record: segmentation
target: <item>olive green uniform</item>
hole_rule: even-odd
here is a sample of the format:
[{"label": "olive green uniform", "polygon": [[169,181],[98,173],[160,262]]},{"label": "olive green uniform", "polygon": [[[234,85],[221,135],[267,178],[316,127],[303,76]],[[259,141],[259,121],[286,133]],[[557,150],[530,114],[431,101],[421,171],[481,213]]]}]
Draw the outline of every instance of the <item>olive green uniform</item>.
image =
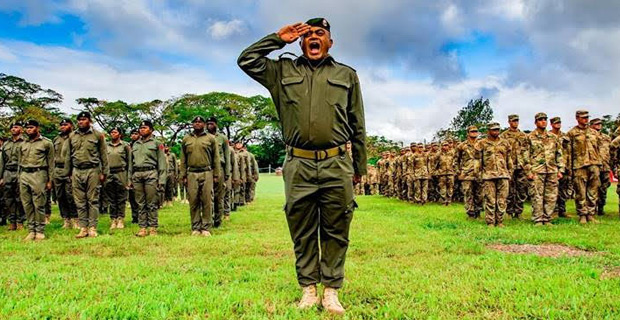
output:
[{"label": "olive green uniform", "polygon": [[103,174],[107,176],[109,173],[109,169],[106,144],[104,135],[91,127],[84,132],[79,129],[75,130],[70,136],[67,146],[67,154],[65,160],[65,173],[72,177],[73,196],[77,208],[79,220],[79,224],[81,228],[96,228],[98,222],[99,212],[99,206],[101,187],[99,174]]},{"label": "olive green uniform", "polygon": [[2,146],[0,158],[0,176],[4,181],[4,188],[3,192],[5,207],[8,213],[8,221],[13,224],[22,223],[26,220],[24,209],[20,199],[19,183],[18,178],[18,156],[21,144],[25,141],[21,136],[16,140],[9,139]]},{"label": "olive green uniform", "polygon": [[[131,187],[128,191],[128,198],[130,206],[132,219],[132,223],[138,223],[139,209],[138,205],[136,201],[135,193],[135,189]],[[132,149],[133,149],[133,145],[135,144],[135,141],[131,141],[129,144]],[[131,180],[131,176],[128,176],[128,179]]]},{"label": "olive green uniform", "polygon": [[104,189],[109,204],[108,208],[109,208],[110,219],[125,219],[125,210],[128,194],[129,176],[128,178],[129,164],[131,161],[131,148],[127,142],[121,141],[114,143],[110,141],[107,144],[107,148],[110,174],[106,178]]},{"label": "olive green uniform", "polygon": [[248,181],[246,184],[246,202],[253,202],[255,195],[256,184],[258,180],[259,169],[258,164],[253,154],[247,151],[248,163],[248,174],[249,176]]},{"label": "olive green uniform", "polygon": [[234,201],[235,191],[235,184],[239,179],[239,168],[236,159],[235,153],[233,148],[229,146],[228,150],[230,162],[230,166],[231,170],[230,177],[226,182],[226,188],[227,190],[224,199],[224,215],[229,216],[231,211],[233,211],[236,209]]},{"label": "olive green uniform", "polygon": [[524,204],[528,197],[528,191],[529,185],[523,166],[522,154],[521,150],[528,135],[518,129],[515,130],[509,129],[499,135],[504,139],[509,141],[511,149],[511,156],[514,167],[510,181],[509,193],[507,205],[507,213],[513,217],[520,217],[523,211]]},{"label": "olive green uniform", "polygon": [[226,184],[230,177],[232,169],[231,166],[230,154],[228,141],[224,135],[217,132],[213,135],[218,145],[218,150],[220,162],[220,172],[216,175],[220,177],[215,185],[213,213],[214,219],[214,226],[220,226],[222,219],[222,217],[225,213],[225,200],[227,189]]},{"label": "olive green uniform", "polygon": [[213,179],[218,178],[221,171],[221,164],[219,146],[214,136],[205,131],[200,134],[190,133],[184,137],[181,146],[181,156],[180,173],[182,178],[187,180],[187,192],[190,208],[191,227],[193,231],[209,231],[213,225],[213,207],[212,203],[213,195]]},{"label": "olive green uniform", "polygon": [[524,161],[524,169],[527,175],[535,177],[531,183],[532,219],[535,222],[541,222],[546,223],[550,222],[554,211],[558,194],[558,173],[563,172],[565,163],[563,158],[562,149],[562,143],[556,135],[550,133],[545,130],[541,132],[534,130],[528,136],[522,149]]},{"label": "olive green uniform", "polygon": [[476,158],[480,165],[480,175],[483,182],[484,201],[485,211],[485,220],[488,225],[499,225],[503,223],[503,218],[506,213],[507,207],[507,199],[509,191],[509,182],[513,168],[511,149],[511,143],[505,139],[500,137],[494,140],[488,137],[479,141],[476,145]]},{"label": "olive green uniform", "polygon": [[574,192],[576,209],[579,216],[591,216],[596,214],[597,201],[600,183],[599,177],[601,164],[599,146],[600,141],[597,132],[593,129],[589,127],[582,128],[576,126],[568,131],[567,135],[570,141],[569,148],[570,165],[572,170]]},{"label": "olive green uniform", "polygon": [[74,201],[71,180],[70,176],[66,175],[65,164],[67,149],[70,133],[65,135],[59,135],[54,138],[53,142],[55,154],[54,159],[53,180],[54,190],[61,218],[66,219],[77,219],[78,215],[76,206]]},{"label": "olive green uniform", "polygon": [[479,164],[476,159],[476,148],[475,150],[476,141],[466,140],[458,145],[456,149],[456,160],[457,176],[461,183],[464,200],[465,211],[469,217],[475,218],[479,217],[483,208],[482,201],[483,199],[482,184],[479,179]]},{"label": "olive green uniform", "polygon": [[158,209],[160,198],[160,190],[164,188],[166,180],[167,170],[167,160],[163,149],[163,145],[156,141],[152,135],[145,138],[143,137],[133,144],[129,169],[129,174],[133,187],[138,208],[138,224],[140,228],[158,228]]},{"label": "olive green uniform", "polygon": [[179,173],[178,162],[177,158],[175,154],[170,152],[166,154],[167,162],[167,176],[165,188],[165,194],[164,201],[173,201],[176,194],[177,184]]},{"label": "olive green uniform", "polygon": [[20,145],[18,157],[19,159],[19,176],[20,198],[24,208],[28,224],[28,228],[30,232],[39,233],[43,233],[45,225],[45,217],[46,213],[45,208],[48,197],[48,193],[46,188],[46,184],[52,181],[53,168],[54,162],[54,150],[53,143],[48,139],[39,135],[36,139],[29,139]]},{"label": "olive green uniform", "polygon": [[[354,70],[337,62],[330,55],[314,68],[304,56],[296,59],[281,58],[277,62],[266,57],[272,51],[283,48],[286,43],[273,33],[246,49],[238,59],[239,66],[249,75],[269,90],[277,110],[282,127],[284,141],[287,146],[287,156],[283,170],[286,199],[285,210],[296,257],[296,268],[299,285],[305,286],[322,282],[326,287],[341,288],[344,277],[344,263],[349,241],[349,228],[355,206],[352,179],[353,174],[364,175],[366,171],[365,132],[363,106],[359,80]],[[353,160],[345,153],[347,140],[352,144]],[[319,154],[329,154],[328,149],[338,151],[337,156],[323,157]],[[297,155],[315,152],[315,159],[310,159]]]}]

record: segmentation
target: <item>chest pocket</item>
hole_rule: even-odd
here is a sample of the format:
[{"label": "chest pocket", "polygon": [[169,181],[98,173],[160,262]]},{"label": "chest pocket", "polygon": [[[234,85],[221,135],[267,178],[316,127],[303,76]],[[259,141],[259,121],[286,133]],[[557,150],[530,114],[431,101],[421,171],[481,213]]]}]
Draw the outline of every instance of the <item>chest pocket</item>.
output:
[{"label": "chest pocket", "polygon": [[341,80],[328,78],[327,80],[328,86],[326,94],[326,98],[328,103],[335,106],[342,108],[346,108],[347,104],[350,85],[348,82]]},{"label": "chest pocket", "polygon": [[282,78],[281,82],[285,99],[287,103],[293,103],[301,101],[303,96],[307,95],[307,89],[304,83],[304,77],[298,76],[291,77]]}]

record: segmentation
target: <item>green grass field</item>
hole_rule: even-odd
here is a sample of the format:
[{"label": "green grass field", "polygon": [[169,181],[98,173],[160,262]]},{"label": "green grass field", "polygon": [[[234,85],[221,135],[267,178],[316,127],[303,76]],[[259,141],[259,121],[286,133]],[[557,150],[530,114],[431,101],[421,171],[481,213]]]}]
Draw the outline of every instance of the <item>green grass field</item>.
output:
[{"label": "green grass field", "polygon": [[[350,319],[403,319],[424,318],[447,319],[472,318],[501,319],[515,318],[598,319],[620,317],[620,278],[606,275],[620,267],[620,223],[617,212],[618,200],[611,188],[607,212],[600,225],[579,226],[575,218],[556,220],[554,227],[535,227],[527,220],[514,221],[507,219],[505,229],[488,229],[482,221],[467,221],[460,204],[444,207],[436,205],[416,206],[377,196],[359,197],[351,232],[351,241],[346,268],[347,279],[341,293],[341,300]],[[280,177],[263,176],[258,185],[256,202],[233,213],[232,219],[211,238],[190,237],[188,205],[179,204],[160,211],[160,236],[141,239],[135,237],[136,226],[109,234],[109,216],[102,217],[99,224],[100,236],[95,239],[74,240],[75,230],[63,230],[57,212],[46,231],[48,239],[41,242],[23,243],[24,231],[9,233],[4,226],[0,231],[0,318],[27,319],[41,318],[86,319],[108,318],[131,319],[238,319],[276,318],[281,319],[331,318],[320,310],[299,311],[294,307],[301,294],[296,282],[292,246],[282,208],[283,184]],[[545,243],[563,244],[598,253],[585,256],[551,258],[528,254],[512,254],[487,249],[490,244],[540,244]]]}]

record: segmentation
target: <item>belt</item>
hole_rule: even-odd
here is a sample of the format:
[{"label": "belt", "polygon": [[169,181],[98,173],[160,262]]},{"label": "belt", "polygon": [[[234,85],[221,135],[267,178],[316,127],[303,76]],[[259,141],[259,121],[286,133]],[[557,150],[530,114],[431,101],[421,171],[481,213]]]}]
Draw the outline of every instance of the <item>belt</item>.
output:
[{"label": "belt", "polygon": [[55,166],[55,168],[63,168],[65,167],[64,163],[56,163]]},{"label": "belt", "polygon": [[135,172],[144,172],[149,171],[156,170],[156,167],[152,166],[148,166],[150,167],[135,167],[132,169],[134,173]]},{"label": "belt", "polygon": [[188,167],[187,171],[190,172],[194,173],[198,173],[202,172],[211,171],[212,169],[212,168],[208,166],[209,167]]},{"label": "belt", "polygon": [[290,154],[294,157],[318,161],[323,160],[340,155],[345,152],[345,148],[342,144],[341,146],[331,148],[322,150],[308,150],[292,147],[290,147]]},{"label": "belt", "polygon": [[109,170],[111,174],[113,174],[123,172],[125,171],[125,167],[113,167],[112,169],[112,166]]},{"label": "belt", "polygon": [[85,163],[87,164],[79,164],[73,166],[76,168],[82,170],[97,168],[99,167],[99,164]]},{"label": "belt", "polygon": [[16,171],[18,170],[18,166],[16,165],[7,165],[5,168],[6,171]]},{"label": "belt", "polygon": [[23,172],[30,173],[36,172],[44,170],[46,170],[49,168],[46,166],[42,167],[21,167],[21,171]]}]

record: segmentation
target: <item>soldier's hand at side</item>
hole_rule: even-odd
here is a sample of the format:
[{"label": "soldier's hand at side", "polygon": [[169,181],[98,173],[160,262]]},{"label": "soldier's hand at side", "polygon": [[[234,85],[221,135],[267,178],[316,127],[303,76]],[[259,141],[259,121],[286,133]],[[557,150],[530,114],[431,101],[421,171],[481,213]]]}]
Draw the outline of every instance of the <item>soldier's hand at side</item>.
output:
[{"label": "soldier's hand at side", "polygon": [[187,186],[187,178],[186,177],[182,179],[182,182],[184,186]]},{"label": "soldier's hand at side", "polygon": [[219,179],[218,177],[214,177],[213,180],[214,183],[216,183],[220,180]]},{"label": "soldier's hand at side", "polygon": [[356,185],[360,183],[361,179],[361,175],[357,174],[354,174],[353,177],[353,184]]},{"label": "soldier's hand at side", "polygon": [[106,175],[104,174],[100,174],[99,177],[100,182],[103,183],[104,183],[106,179]]},{"label": "soldier's hand at side", "polygon": [[48,190],[48,191],[52,189],[52,182],[50,181],[48,181],[45,186],[46,190]]},{"label": "soldier's hand at side", "polygon": [[4,186],[5,182],[4,179],[0,179],[0,187]]},{"label": "soldier's hand at side", "polygon": [[562,179],[563,178],[563,174],[560,172],[558,172],[558,179]]},{"label": "soldier's hand at side", "polygon": [[297,24],[288,25],[281,28],[277,33],[277,34],[283,41],[287,43],[291,43],[298,39],[298,38],[302,36],[310,30],[310,26],[306,24],[300,23],[295,23]]}]

